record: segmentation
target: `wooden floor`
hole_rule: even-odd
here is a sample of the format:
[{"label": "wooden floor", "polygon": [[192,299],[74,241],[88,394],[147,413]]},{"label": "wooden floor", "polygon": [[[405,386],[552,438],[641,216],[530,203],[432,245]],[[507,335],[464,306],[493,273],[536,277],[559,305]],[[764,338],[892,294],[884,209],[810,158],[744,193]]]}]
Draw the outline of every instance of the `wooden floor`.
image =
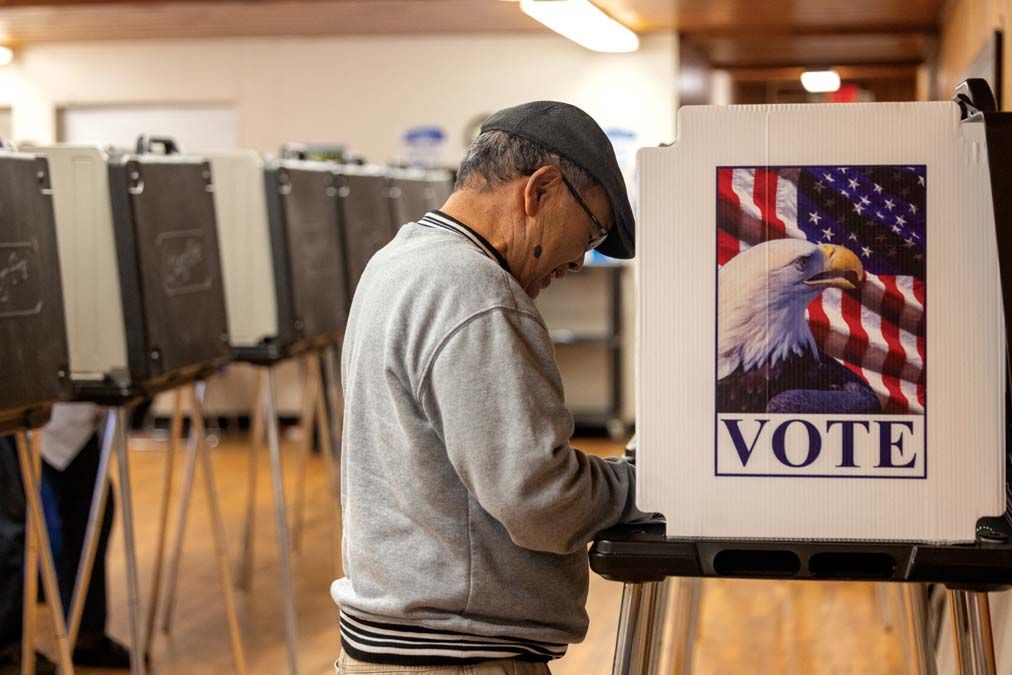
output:
[{"label": "wooden floor", "polygon": [[[871,584],[709,580],[703,583],[701,617],[693,669],[696,674],[743,675],[900,675],[903,671],[900,644],[895,632],[884,627],[890,613],[883,612]],[[158,634],[152,656],[152,671],[161,675],[201,675],[233,672],[228,634],[203,491],[198,473],[179,578],[177,607],[171,635]],[[322,461],[315,457],[310,460],[303,548],[295,558],[300,674],[317,675],[334,672],[331,665],[339,651],[336,610],[327,588],[341,568],[330,543],[334,515],[327,495]],[[280,675],[287,672],[270,484],[265,456],[261,462],[257,498],[256,562],[252,593],[238,593],[242,630],[250,673]],[[142,590],[142,615],[146,616],[154,556],[160,492],[166,457],[165,443],[134,437],[130,456]],[[592,625],[584,643],[572,646],[565,658],[551,666],[554,675],[607,675],[610,670],[622,586],[592,576],[588,607]],[[214,450],[214,469],[233,560],[237,547],[245,505],[247,456],[242,436],[227,438]],[[118,525],[109,548],[111,633],[126,643],[128,637],[122,542]],[[289,439],[284,446],[288,498],[292,499],[296,444]],[[596,440],[573,444],[599,455],[618,454],[620,446]],[[180,452],[176,460],[177,493],[183,456]],[[82,674],[107,672],[81,669]],[[48,637],[46,623],[39,630]]]}]

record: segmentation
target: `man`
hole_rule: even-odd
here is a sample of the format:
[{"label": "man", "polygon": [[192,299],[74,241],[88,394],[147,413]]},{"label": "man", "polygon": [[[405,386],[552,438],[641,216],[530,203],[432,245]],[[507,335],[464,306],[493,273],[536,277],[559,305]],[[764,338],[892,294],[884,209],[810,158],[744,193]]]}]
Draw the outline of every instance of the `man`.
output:
[{"label": "man", "polygon": [[426,673],[459,672],[462,664],[475,674],[549,672],[546,663],[586,636],[588,575],[585,545],[597,532],[635,514],[633,467],[588,456],[568,446],[574,423],[565,405],[553,345],[533,299],[554,280],[581,269],[585,253],[594,247],[615,258],[633,256],[633,218],[622,177],[606,134],[585,112],[564,103],[535,102],[503,110],[488,119],[460,166],[456,189],[442,209],[402,227],[396,238],[372,258],[360,282],[352,306],[343,350],[343,380],[346,404],[341,478],[344,525],[344,578],[335,581],[330,592],[341,608],[342,655],[337,665],[339,673],[376,672],[376,664],[392,664],[385,672],[429,666]]}]

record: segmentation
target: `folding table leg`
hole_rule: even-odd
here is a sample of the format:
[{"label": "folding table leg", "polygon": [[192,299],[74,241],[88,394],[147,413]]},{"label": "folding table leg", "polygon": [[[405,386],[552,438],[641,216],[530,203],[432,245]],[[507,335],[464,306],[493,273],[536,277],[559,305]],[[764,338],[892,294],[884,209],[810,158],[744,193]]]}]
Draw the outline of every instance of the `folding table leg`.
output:
[{"label": "folding table leg", "polygon": [[997,675],[988,594],[984,592],[948,589],[948,596],[953,622],[957,671],[959,675]]},{"label": "folding table leg", "polygon": [[301,550],[302,535],[304,523],[305,489],[308,459],[312,446],[314,436],[316,409],[316,400],[319,394],[318,387],[318,380],[315,376],[316,371],[311,360],[315,358],[315,352],[302,358],[303,382],[303,397],[301,415],[301,421],[303,436],[301,440],[296,478],[295,497],[292,532],[292,544],[296,552]]},{"label": "folding table leg", "polygon": [[183,477],[183,483],[180,495],[176,520],[176,532],[170,556],[167,577],[167,585],[163,602],[162,633],[168,635],[171,631],[171,624],[173,619],[180,564],[190,502],[195,475],[197,451],[197,437],[193,420],[195,415],[191,407],[190,413],[191,421],[188,438],[186,462],[184,466]]},{"label": "folding table leg", "polygon": [[612,675],[648,675],[649,671],[651,645],[654,633],[661,628],[654,624],[656,617],[655,603],[657,602],[660,582],[648,582],[624,585]]},{"label": "folding table leg", "polygon": [[910,672],[915,675],[936,675],[937,669],[933,640],[930,634],[928,616],[928,604],[926,594],[926,588],[923,584],[905,583],[903,587],[903,596],[907,627],[908,641],[912,648]]},{"label": "folding table leg", "polygon": [[[25,513],[31,515],[27,522],[32,528],[41,565],[41,573],[46,600],[51,610],[57,645],[57,662],[63,675],[73,675],[74,670],[70,654],[70,647],[63,608],[50,543],[42,509],[39,488],[40,473],[35,469],[41,456],[41,431],[34,431],[32,435],[30,452],[24,432],[16,434],[16,442],[27,508]],[[34,643],[30,647],[34,653]]]},{"label": "folding table leg", "polygon": [[258,458],[260,453],[264,427],[263,420],[262,389],[264,385],[263,369],[256,367],[256,380],[254,397],[251,409],[251,432],[249,441],[246,515],[243,527],[240,552],[237,562],[237,587],[245,591],[249,591],[252,583],[252,573],[254,561],[257,477],[258,471]]},{"label": "folding table leg", "polygon": [[182,405],[183,393],[181,388],[177,388],[174,393],[174,401],[173,414],[170,425],[169,445],[167,451],[163,489],[160,507],[160,515],[154,567],[152,578],[145,629],[144,652],[146,656],[151,653],[155,630],[155,623],[161,588],[162,574],[171,500],[175,457],[178,443],[182,430]]},{"label": "folding table leg", "polygon": [[105,511],[109,486],[109,474],[110,460],[115,439],[117,419],[114,409],[110,409],[107,413],[102,438],[99,461],[80,560],[76,574],[69,615],[68,633],[71,647],[76,643],[98,546],[103,517]]},{"label": "folding table leg", "polygon": [[333,453],[332,436],[326,406],[325,396],[322,395],[323,389],[322,374],[318,359],[313,359],[311,364],[318,384],[316,390],[320,393],[316,398],[316,417],[321,439],[321,453],[324,460],[327,482],[328,501],[332,510],[330,515],[332,539],[332,558],[335,576],[339,573],[339,559],[341,551],[340,528],[339,516],[340,512],[338,475]]},{"label": "folding table leg", "polygon": [[191,407],[191,425],[196,437],[196,446],[201,466],[216,552],[217,563],[230,633],[231,643],[237,674],[243,675],[247,672],[233,590],[224,524],[221,514],[214,477],[212,461],[206,439],[202,406],[205,383],[199,382],[192,386],[190,395]]},{"label": "folding table leg", "polygon": [[297,645],[298,643],[290,553],[290,544],[281,459],[279,435],[274,398],[273,373],[268,367],[261,393],[262,415],[265,423],[270,459],[281,578],[283,607],[286,635],[286,641],[289,663],[289,672],[293,675],[298,673]]}]

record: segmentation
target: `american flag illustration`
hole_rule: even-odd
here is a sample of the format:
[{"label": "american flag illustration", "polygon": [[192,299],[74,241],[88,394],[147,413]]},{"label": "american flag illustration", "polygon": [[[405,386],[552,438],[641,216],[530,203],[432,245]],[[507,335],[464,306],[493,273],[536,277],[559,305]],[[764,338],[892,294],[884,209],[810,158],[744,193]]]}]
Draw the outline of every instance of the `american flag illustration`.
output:
[{"label": "american flag illustration", "polygon": [[887,414],[919,414],[925,411],[925,365],[926,167],[922,166],[831,166],[718,168],[717,233],[718,263],[721,267],[745,249],[768,240],[790,237],[845,246],[858,256],[867,275],[864,284],[853,292],[830,288],[809,304],[806,318],[820,350],[836,359],[872,387]]}]

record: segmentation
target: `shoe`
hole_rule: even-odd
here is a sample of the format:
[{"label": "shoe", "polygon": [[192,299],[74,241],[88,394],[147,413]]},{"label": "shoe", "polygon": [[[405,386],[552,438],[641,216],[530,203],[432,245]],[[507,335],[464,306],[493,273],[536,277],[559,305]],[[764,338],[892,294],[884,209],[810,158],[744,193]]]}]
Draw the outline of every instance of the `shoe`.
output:
[{"label": "shoe", "polygon": [[[17,644],[0,650],[0,675],[20,675],[21,671],[21,644]],[[56,675],[56,665],[43,654],[36,652],[35,660],[36,664],[35,671],[36,675]]]},{"label": "shoe", "polygon": [[72,660],[76,665],[99,668],[112,669],[130,669],[130,653],[125,646],[107,636],[103,635],[95,638],[85,637],[80,637],[74,649]]}]

